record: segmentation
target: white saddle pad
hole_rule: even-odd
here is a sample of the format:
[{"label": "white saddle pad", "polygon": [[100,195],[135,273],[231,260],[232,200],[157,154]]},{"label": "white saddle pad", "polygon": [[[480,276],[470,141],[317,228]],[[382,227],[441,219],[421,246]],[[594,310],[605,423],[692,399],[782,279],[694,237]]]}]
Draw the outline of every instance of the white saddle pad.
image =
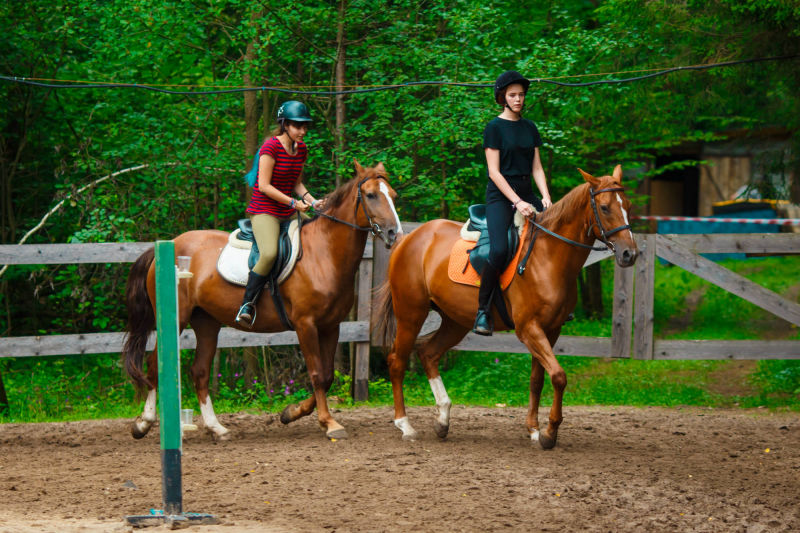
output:
[{"label": "white saddle pad", "polygon": [[[474,242],[477,242],[480,236],[480,231],[474,230],[469,230],[468,227],[470,222],[468,219],[462,227],[460,231],[460,235],[463,240]],[[521,238],[523,232],[525,219],[518,211],[515,211],[513,222],[517,229]]]},{"label": "white saddle pad", "polygon": [[[228,282],[241,286],[246,286],[249,272],[248,260],[252,246],[251,242],[238,240],[239,228],[229,234],[228,242],[219,255],[217,269],[221,276]],[[297,219],[290,223],[288,231],[292,246],[291,255],[289,261],[279,275],[278,284],[284,282],[290,275],[296,263],[300,249],[300,234]]]}]

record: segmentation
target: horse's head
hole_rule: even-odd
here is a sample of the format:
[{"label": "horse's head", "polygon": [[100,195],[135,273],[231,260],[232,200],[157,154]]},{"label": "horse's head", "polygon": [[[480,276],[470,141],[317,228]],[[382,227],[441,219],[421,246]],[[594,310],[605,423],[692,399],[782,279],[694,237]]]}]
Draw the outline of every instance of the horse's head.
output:
[{"label": "horse's head", "polygon": [[393,188],[389,185],[384,164],[379,162],[375,167],[364,168],[354,159],[358,192],[358,201],[356,217],[359,225],[371,227],[373,234],[384,240],[386,247],[390,248],[403,232],[400,220],[395,208],[394,201],[397,195]]},{"label": "horse's head", "polygon": [[590,202],[592,211],[590,215],[590,231],[593,231],[595,238],[603,242],[614,251],[617,263],[622,267],[632,266],[635,262],[638,254],[638,250],[629,221],[630,202],[626,197],[622,183],[622,168],[618,164],[614,169],[612,176],[605,176],[597,178],[579,169],[578,170],[589,185]]}]

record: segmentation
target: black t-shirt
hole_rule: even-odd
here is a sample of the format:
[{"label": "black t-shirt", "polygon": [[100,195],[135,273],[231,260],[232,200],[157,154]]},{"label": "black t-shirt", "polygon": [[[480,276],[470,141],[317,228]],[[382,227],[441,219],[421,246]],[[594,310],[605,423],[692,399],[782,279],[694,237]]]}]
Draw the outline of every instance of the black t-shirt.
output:
[{"label": "black t-shirt", "polygon": [[483,135],[483,149],[490,148],[499,150],[499,171],[505,177],[530,176],[532,172],[532,167],[535,154],[535,149],[543,144],[538,130],[535,124],[530,120],[522,118],[517,121],[508,120],[496,117],[486,125]]}]

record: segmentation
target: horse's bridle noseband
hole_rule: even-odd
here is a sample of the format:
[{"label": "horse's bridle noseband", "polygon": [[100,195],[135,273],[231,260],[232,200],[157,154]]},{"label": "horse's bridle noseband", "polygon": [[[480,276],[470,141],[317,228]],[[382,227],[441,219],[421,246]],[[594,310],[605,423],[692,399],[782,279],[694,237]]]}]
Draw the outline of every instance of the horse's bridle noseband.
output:
[{"label": "horse's bridle noseband", "polygon": [[[601,234],[600,240],[605,244],[605,247],[599,247],[585,244],[575,241],[551,231],[541,225],[532,219],[529,219],[532,225],[538,230],[540,230],[571,245],[596,251],[610,250],[616,252],[614,244],[608,239],[613,235],[626,229],[631,229],[631,225],[628,224],[622,225],[607,232],[601,222],[595,199],[595,196],[605,192],[615,192],[624,191],[624,187],[610,187],[594,191],[590,186],[589,190],[590,196],[590,202],[594,214],[595,220],[588,228],[587,235],[590,235],[593,227],[597,227]],[[518,272],[521,276],[524,271],[527,261],[532,251],[536,236],[534,232],[524,258],[519,265]]]},{"label": "horse's bridle noseband", "polygon": [[369,224],[368,226],[360,226],[321,212],[317,214],[331,220],[343,224],[360,231],[368,231],[374,236],[386,241],[383,231],[379,225],[373,222],[362,200],[362,184],[371,179],[385,179],[385,176],[367,176],[357,183],[357,201],[355,210],[357,213],[360,204]]}]

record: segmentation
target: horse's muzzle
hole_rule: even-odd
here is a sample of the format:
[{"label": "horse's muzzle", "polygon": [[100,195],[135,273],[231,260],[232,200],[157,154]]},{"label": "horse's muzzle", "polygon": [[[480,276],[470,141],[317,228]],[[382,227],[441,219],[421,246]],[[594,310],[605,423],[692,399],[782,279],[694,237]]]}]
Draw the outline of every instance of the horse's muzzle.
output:
[{"label": "horse's muzzle", "polygon": [[402,235],[402,231],[398,233],[395,229],[389,229],[383,233],[384,241],[385,245],[387,249],[391,248],[396,241],[399,235]]},{"label": "horse's muzzle", "polygon": [[617,262],[620,267],[628,267],[632,266],[635,262],[638,256],[638,251],[635,247],[621,246],[617,245],[615,248],[615,257]]}]

